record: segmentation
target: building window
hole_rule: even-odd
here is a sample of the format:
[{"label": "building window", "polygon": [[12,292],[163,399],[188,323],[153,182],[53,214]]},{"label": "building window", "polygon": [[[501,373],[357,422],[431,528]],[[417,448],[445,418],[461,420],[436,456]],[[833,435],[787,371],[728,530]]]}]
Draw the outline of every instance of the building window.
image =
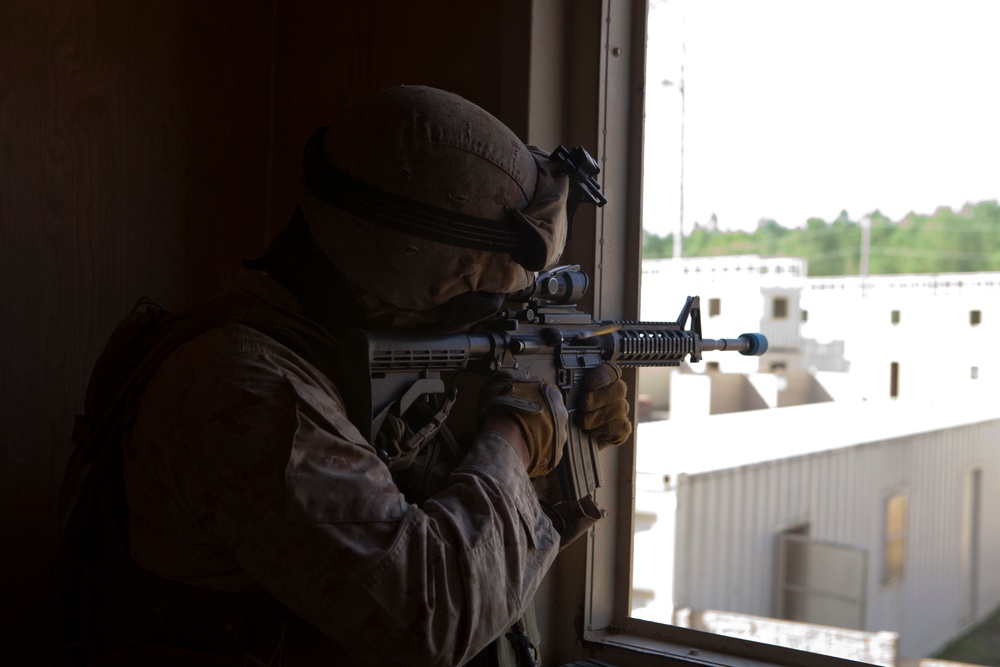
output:
[{"label": "building window", "polygon": [[898,325],[900,322],[900,310],[891,310],[891,323],[894,325]]},{"label": "building window", "polygon": [[709,316],[712,317],[719,316],[721,313],[721,298],[710,298],[708,302],[709,308]]},{"label": "building window", "polygon": [[806,323],[808,320],[808,311],[806,310],[801,310],[801,322]]},{"label": "building window", "polygon": [[982,504],[982,469],[975,468],[970,470],[964,475],[962,511],[961,550],[962,601],[963,621],[967,623],[975,620],[979,612],[980,600],[980,584],[981,529],[983,509]]},{"label": "building window", "polygon": [[906,555],[908,497],[903,491],[890,496],[885,502],[884,531],[884,544],[882,580],[884,584],[894,583],[902,579],[904,574]]},{"label": "building window", "polygon": [[787,297],[775,297],[772,302],[772,319],[786,319],[788,316],[788,301]]},{"label": "building window", "polygon": [[897,398],[899,389],[899,362],[892,362],[890,370],[890,398]]},{"label": "building window", "polygon": [[972,366],[970,376],[971,374],[971,379],[975,380],[978,379],[979,375],[979,370],[977,366]]},{"label": "building window", "polygon": [[969,318],[971,326],[978,326],[981,322],[981,310],[971,310]]}]

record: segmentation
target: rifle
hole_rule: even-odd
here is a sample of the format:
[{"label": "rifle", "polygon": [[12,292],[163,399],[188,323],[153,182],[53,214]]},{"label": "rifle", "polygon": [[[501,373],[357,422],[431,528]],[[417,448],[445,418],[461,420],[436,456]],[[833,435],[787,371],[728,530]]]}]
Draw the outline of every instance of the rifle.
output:
[{"label": "rifle", "polygon": [[427,425],[412,435],[408,448],[418,448],[434,435],[446,419],[458,392],[447,388],[442,373],[471,372],[489,376],[501,373],[522,381],[546,381],[558,387],[570,413],[569,438],[557,470],[564,498],[575,501],[594,492],[602,483],[597,444],[574,423],[573,410],[577,389],[585,373],[606,361],[625,367],[678,366],[688,355],[691,362],[699,362],[704,351],[737,351],[746,356],[761,356],[767,349],[767,339],[759,333],[745,333],[734,339],[707,339],[702,337],[699,296],[688,296],[676,322],[595,321],[575,306],[589,286],[589,278],[576,266],[564,266],[538,273],[535,282],[526,289],[507,295],[506,306],[498,315],[466,332],[440,335],[413,332],[352,330],[344,337],[345,366],[359,385],[367,384],[370,391],[362,391],[349,408],[352,421],[381,454],[380,431],[389,414],[401,419],[418,400],[438,399],[438,409]]}]

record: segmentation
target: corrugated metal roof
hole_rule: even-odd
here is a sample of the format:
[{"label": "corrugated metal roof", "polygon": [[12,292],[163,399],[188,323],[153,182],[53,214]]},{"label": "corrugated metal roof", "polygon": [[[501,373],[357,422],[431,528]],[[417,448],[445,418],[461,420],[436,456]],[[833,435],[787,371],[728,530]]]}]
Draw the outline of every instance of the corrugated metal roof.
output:
[{"label": "corrugated metal roof", "polygon": [[973,423],[1000,419],[1000,396],[988,400],[944,399],[928,402],[892,400],[855,402],[834,402],[640,423],[637,427],[638,448],[637,469],[638,473],[671,474],[696,474],[899,438]]}]

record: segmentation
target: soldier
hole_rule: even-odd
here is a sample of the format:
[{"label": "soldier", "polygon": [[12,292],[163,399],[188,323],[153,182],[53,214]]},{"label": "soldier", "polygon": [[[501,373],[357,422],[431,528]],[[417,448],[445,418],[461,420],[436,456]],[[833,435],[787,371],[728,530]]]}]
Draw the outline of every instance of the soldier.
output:
[{"label": "soldier", "polygon": [[[456,95],[427,87],[399,86],[375,95],[335,126],[316,132],[306,149],[304,185],[294,217],[258,261],[247,262],[224,294],[193,310],[187,321],[199,321],[150,372],[120,440],[122,493],[104,493],[112,517],[116,501],[128,507],[117,526],[106,517],[106,536],[126,558],[107,548],[92,582],[97,606],[92,634],[101,650],[117,650],[101,664],[292,664],[456,665],[496,657],[491,641],[512,631],[563,543],[534,486],[554,469],[565,441],[567,412],[558,391],[548,384],[492,381],[484,388],[476,436],[428,486],[413,474],[425,451],[404,451],[407,424],[390,419],[384,449],[378,452],[346,417],[353,390],[340,375],[340,337],[351,328],[459,331],[497,312],[504,294],[523,288],[558,259],[566,239],[568,178],[487,112]],[[610,364],[591,371],[588,425],[609,445],[624,442],[631,430],[620,371]],[[574,531],[593,522],[584,502],[584,516],[555,517],[560,528]],[[531,401],[537,411],[522,412],[494,397],[508,393]]]}]

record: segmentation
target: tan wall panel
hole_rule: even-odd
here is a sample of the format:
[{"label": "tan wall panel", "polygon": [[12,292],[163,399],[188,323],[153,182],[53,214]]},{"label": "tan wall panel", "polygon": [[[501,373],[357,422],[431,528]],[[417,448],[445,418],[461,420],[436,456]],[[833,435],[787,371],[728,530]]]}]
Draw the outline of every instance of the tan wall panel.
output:
[{"label": "tan wall panel", "polygon": [[463,95],[503,119],[501,73],[504,44],[512,42],[514,35],[503,36],[500,30],[506,17],[501,3],[471,3],[458,0],[424,3],[397,1],[382,2],[354,1],[331,3],[282,3],[277,14],[275,76],[274,170],[273,221],[280,227],[292,212],[301,169],[302,147],[315,128],[328,124],[340,111],[375,91],[399,84],[430,85]]},{"label": "tan wall panel", "polygon": [[40,3],[24,0],[4,3],[0,13],[0,223],[3,258],[0,262],[0,335],[3,340],[0,481],[4,549],[0,598],[0,626],[18,641],[2,642],[17,651],[40,650],[53,608],[49,584],[55,540],[55,499],[69,445],[72,416],[80,406],[88,372],[111,327],[142,293],[171,304],[218,289],[217,270],[262,241],[266,162],[265,145],[233,139],[266,134],[268,90],[254,73],[267,70],[270,13],[266,2],[150,3],[77,1]]},{"label": "tan wall panel", "polygon": [[466,3],[358,2],[318,3],[263,0],[132,2],[125,0],[13,0],[0,4],[0,332],[0,532],[5,547],[0,558],[0,640],[9,664],[33,664],[47,650],[53,605],[51,578],[55,544],[55,504],[69,445],[72,416],[81,408],[87,377],[109,331],[140,295],[148,294],[172,307],[218,290],[219,272],[258,252],[292,211],[303,140],[336,110],[371,91],[399,82],[426,83],[462,93],[498,115],[523,116],[517,92],[527,89],[502,63],[517,39],[529,3]]}]

